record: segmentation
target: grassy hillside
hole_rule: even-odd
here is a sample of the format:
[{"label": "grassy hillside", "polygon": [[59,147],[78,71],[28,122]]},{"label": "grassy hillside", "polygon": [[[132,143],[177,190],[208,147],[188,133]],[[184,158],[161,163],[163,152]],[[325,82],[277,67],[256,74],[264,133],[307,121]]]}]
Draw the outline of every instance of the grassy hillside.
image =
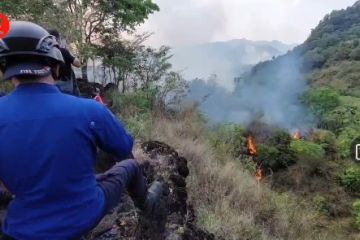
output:
[{"label": "grassy hillside", "polygon": [[[317,188],[312,190],[305,189],[303,181],[311,182],[314,178],[306,180],[307,174],[300,174],[308,169],[297,165],[279,175],[270,176],[260,183],[256,181],[254,176],[255,166],[251,156],[241,155],[242,149],[246,145],[245,130],[241,125],[225,125],[209,128],[204,119],[194,107],[185,107],[176,112],[162,111],[155,105],[149,104],[154,101],[149,99],[147,94],[138,94],[114,96],[112,110],[118,114],[138,140],[158,140],[169,144],[188,160],[190,171],[188,182],[188,193],[197,216],[197,225],[216,235],[216,239],[246,239],[253,240],[272,239],[292,239],[296,240],[321,239],[355,239],[356,231],[352,223],[353,219],[350,214],[352,201],[342,187],[334,185],[334,180],[320,178],[316,180]],[[318,151],[318,157],[323,157],[323,150],[319,145],[307,143],[305,146]],[[302,152],[302,142],[290,141],[298,152]],[[288,191],[288,186],[294,186],[293,181],[298,181],[300,186],[292,191]],[[319,188],[333,189],[324,196]],[[274,150],[281,149],[285,145],[273,143]],[[308,191],[310,198],[299,194],[300,191]],[[343,195],[341,202],[329,198]],[[278,141],[279,135],[284,134],[290,138],[287,133],[281,133],[271,141]],[[260,151],[267,147],[258,145]],[[313,194],[314,191],[319,191],[319,194]],[[337,217],[327,217],[333,214]],[[335,209],[332,204],[337,204]],[[302,163],[308,163],[305,159]],[[280,153],[279,157],[285,156]],[[273,186],[277,184],[282,186]]]},{"label": "grassy hillside", "polygon": [[[197,225],[216,235],[217,239],[278,240],[341,240],[356,239],[360,229],[360,202],[356,200],[360,195],[360,169],[350,158],[350,146],[353,139],[360,135],[360,89],[359,85],[360,69],[359,47],[360,33],[360,1],[355,5],[345,10],[336,11],[325,17],[306,42],[285,55],[259,64],[246,74],[238,86],[239,89],[251,82],[257,82],[260,86],[279,81],[276,85],[270,84],[270,91],[282,84],[286,84],[286,79],[292,78],[298,81],[306,80],[309,88],[300,99],[317,121],[311,129],[306,129],[303,139],[294,139],[288,129],[256,121],[246,127],[236,124],[225,124],[209,127],[204,118],[194,106],[176,110],[165,110],[164,104],[157,105],[156,93],[150,88],[141,88],[121,94],[117,93],[112,96],[112,111],[117,114],[137,140],[160,140],[172,146],[189,161],[190,175],[188,179],[188,193],[197,216]],[[246,152],[248,134],[253,134],[258,151],[257,156],[251,156]],[[266,176],[262,181],[257,182],[254,175],[257,168],[256,162],[260,162]],[[260,99],[260,94],[256,95],[249,91],[250,98]],[[286,101],[281,96],[275,101]],[[287,84],[282,93],[286,95]],[[9,86],[0,86],[6,90]]]},{"label": "grassy hillside", "polygon": [[[196,212],[199,226],[213,233],[220,239],[293,239],[305,240],[312,239],[356,239],[360,225],[360,202],[355,200],[360,196],[360,168],[350,158],[350,146],[353,139],[360,135],[360,100],[358,80],[360,76],[360,60],[357,56],[360,36],[360,2],[346,10],[336,11],[325,17],[306,42],[285,55],[256,65],[241,81],[237,88],[243,88],[249,82],[266,85],[275,81],[285,83],[288,78],[306,82],[309,88],[299,98],[308,108],[309,112],[317,122],[309,129],[300,129],[305,131],[303,139],[293,139],[289,130],[262,122],[255,122],[247,126],[232,124],[223,124],[209,128],[204,119],[195,108],[186,108],[176,112],[165,112],[150,104],[139,95],[116,97],[114,110],[138,138],[164,141],[175,147],[178,152],[189,160],[190,170],[189,193]],[[246,152],[246,136],[254,133],[258,151],[257,156],[249,156]],[[256,161],[261,161],[266,177],[259,184],[255,179]],[[126,110],[122,99],[126,99]]]},{"label": "grassy hillside", "polygon": [[359,76],[360,46],[360,5],[358,1],[355,5],[344,10],[334,11],[326,16],[312,32],[308,39],[303,43],[285,55],[270,61],[267,61],[257,65],[247,77],[253,79],[259,77],[263,79],[271,76],[264,76],[263,73],[275,73],[279,71],[278,67],[281,62],[286,60],[293,59],[303,74],[307,76],[308,81],[313,87],[325,86],[329,86],[344,90],[351,90],[359,86],[356,80]]},{"label": "grassy hillside", "polygon": [[[317,127],[332,131],[339,137],[347,134],[350,128],[355,132],[348,137],[347,142],[351,141],[354,135],[360,135],[358,124],[356,124],[360,119],[359,110],[360,82],[360,3],[359,1],[355,5],[344,10],[335,11],[327,15],[313,31],[310,36],[304,43],[285,55],[272,60],[261,63],[254,67],[249,73],[245,75],[245,82],[252,82],[265,83],[275,78],[284,79],[299,78],[298,82],[304,79],[310,88],[303,100],[308,106],[315,117]],[[300,73],[300,77],[289,70],[284,71],[284,68],[291,68],[296,69]],[[344,157],[350,156],[348,150],[341,153]],[[325,103],[332,105],[325,107]],[[334,95],[335,99],[330,97]]]},{"label": "grassy hillside", "polygon": [[[290,192],[306,202],[320,203],[319,215],[322,216],[318,223],[325,226],[330,226],[332,222],[337,221],[340,232],[346,229],[355,229],[355,226],[360,227],[360,202],[353,204],[360,191],[360,168],[351,158],[351,147],[354,139],[360,136],[360,9],[360,1],[351,7],[328,14],[312,32],[308,39],[292,51],[275,59],[258,64],[241,79],[236,92],[243,93],[242,89],[248,85],[266,86],[271,82],[287,82],[301,81],[307,85],[303,94],[298,96],[300,102],[307,107],[307,114],[298,117],[313,119],[309,127],[300,130],[305,132],[303,140],[291,143],[290,148],[296,157],[294,161],[274,171],[271,181],[271,188],[278,192]],[[270,142],[264,141],[264,149],[259,155],[272,170],[283,153]],[[343,236],[337,239],[353,239],[349,233],[347,237]]]}]

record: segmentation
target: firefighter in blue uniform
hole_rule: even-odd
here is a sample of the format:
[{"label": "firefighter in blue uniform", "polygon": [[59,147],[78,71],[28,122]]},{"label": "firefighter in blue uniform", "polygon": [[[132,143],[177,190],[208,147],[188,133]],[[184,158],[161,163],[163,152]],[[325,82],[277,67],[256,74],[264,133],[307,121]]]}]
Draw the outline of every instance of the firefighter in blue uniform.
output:
[{"label": "firefighter in blue uniform", "polygon": [[151,215],[156,209],[162,190],[162,184],[156,181],[147,189],[142,172],[135,160],[130,159],[119,162],[107,172],[96,176],[94,170],[97,147],[114,155],[119,159],[125,159],[132,154],[133,139],[110,111],[105,107],[93,100],[79,98],[61,93],[54,84],[59,74],[59,68],[63,61],[56,39],[43,28],[31,22],[12,22],[9,34],[0,41],[0,68],[5,80],[10,80],[16,87],[12,93],[0,98],[0,180],[14,197],[9,205],[3,228],[3,239],[36,240],[62,240],[78,238],[90,230],[113,208],[119,203],[124,191],[128,191],[134,202],[145,214]]}]

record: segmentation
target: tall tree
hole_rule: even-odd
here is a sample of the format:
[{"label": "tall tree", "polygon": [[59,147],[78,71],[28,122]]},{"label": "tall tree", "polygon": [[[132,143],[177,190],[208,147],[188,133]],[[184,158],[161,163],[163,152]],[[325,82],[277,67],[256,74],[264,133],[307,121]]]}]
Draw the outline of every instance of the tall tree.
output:
[{"label": "tall tree", "polygon": [[87,79],[87,62],[90,57],[94,55],[96,49],[100,43],[99,39],[104,34],[112,34],[115,36],[119,35],[121,31],[133,31],[136,25],[143,23],[148,16],[160,8],[151,0],[114,0],[110,1],[98,0],[14,0],[12,1],[0,1],[0,11],[8,14],[11,18],[34,21],[49,26],[59,27],[73,44],[80,55],[83,66],[82,72],[84,79]]},{"label": "tall tree", "polygon": [[142,46],[138,50],[137,55],[136,64],[133,75],[134,81],[136,84],[140,84],[140,88],[144,89],[148,89],[152,83],[155,83],[161,80],[165,75],[165,74],[169,72],[172,66],[169,62],[169,59],[173,56],[170,53],[170,48],[166,46],[163,46],[158,49],[151,48],[151,47]]},{"label": "tall tree", "polygon": [[102,58],[103,65],[111,70],[114,77],[114,82],[117,87],[122,83],[121,88],[123,92],[127,91],[129,85],[128,81],[131,74],[135,69],[137,64],[137,57],[139,50],[143,48],[143,42],[151,35],[147,34],[135,35],[133,39],[129,40],[126,40],[119,37],[115,37],[111,35],[104,34],[101,39],[102,47],[98,49],[99,51],[98,55]]},{"label": "tall tree", "polygon": [[82,57],[83,68],[82,71],[84,79],[87,79],[87,61],[94,53],[94,49],[100,45],[100,37],[104,34],[112,34],[116,36],[122,31],[130,31],[134,30],[135,26],[141,23],[152,13],[159,10],[158,6],[150,0],[115,0],[111,1],[95,0],[58,0],[58,5],[64,7],[67,11],[73,25],[70,29],[75,29],[74,36],[75,37],[74,42],[77,49]]}]

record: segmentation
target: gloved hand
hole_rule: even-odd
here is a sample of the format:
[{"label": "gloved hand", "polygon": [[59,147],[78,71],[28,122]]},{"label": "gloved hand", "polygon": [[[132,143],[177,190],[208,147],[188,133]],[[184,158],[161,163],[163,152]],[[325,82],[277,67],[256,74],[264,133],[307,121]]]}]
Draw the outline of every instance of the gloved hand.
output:
[{"label": "gloved hand", "polygon": [[147,192],[147,195],[144,201],[139,207],[142,212],[143,216],[149,217],[157,215],[157,211],[160,204],[160,200],[163,193],[163,183],[162,183],[158,181],[154,181],[149,188]]},{"label": "gloved hand", "polygon": [[10,192],[2,190],[0,190],[0,204],[8,204],[12,199],[13,201],[13,196]]}]

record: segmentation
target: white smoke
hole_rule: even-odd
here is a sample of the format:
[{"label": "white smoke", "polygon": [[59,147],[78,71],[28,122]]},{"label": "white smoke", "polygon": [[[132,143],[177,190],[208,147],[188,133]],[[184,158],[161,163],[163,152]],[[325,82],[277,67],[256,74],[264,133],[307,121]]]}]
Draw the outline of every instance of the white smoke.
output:
[{"label": "white smoke", "polygon": [[299,68],[298,61],[291,56],[287,57],[282,57],[271,64],[270,67],[264,67],[252,76],[240,82],[235,93],[239,105],[237,109],[232,110],[229,117],[230,121],[241,122],[247,124],[254,120],[258,120],[281,127],[290,129],[299,128],[306,128],[311,121],[300,99],[307,87],[305,80]]},{"label": "white smoke", "polygon": [[311,118],[307,112],[300,99],[306,88],[306,83],[300,70],[297,59],[290,55],[285,57],[281,57],[271,63],[259,65],[252,69],[251,73],[237,80],[235,92],[229,92],[213,82],[209,84],[204,81],[195,81],[190,84],[191,89],[190,98],[197,101],[201,101],[202,96],[207,96],[202,102],[200,106],[202,112],[208,117],[211,122],[228,122],[239,123],[246,126],[254,121],[259,121],[291,130],[294,129],[307,129],[311,124]]}]

